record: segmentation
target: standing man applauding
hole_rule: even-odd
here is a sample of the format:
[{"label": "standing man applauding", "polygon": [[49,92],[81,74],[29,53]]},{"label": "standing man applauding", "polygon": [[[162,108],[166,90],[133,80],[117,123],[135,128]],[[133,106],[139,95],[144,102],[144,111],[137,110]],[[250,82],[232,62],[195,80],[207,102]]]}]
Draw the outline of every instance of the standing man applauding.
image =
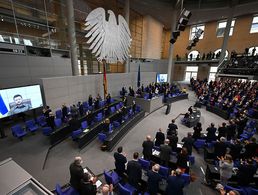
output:
[{"label": "standing man applauding", "polygon": [[83,163],[82,158],[78,156],[77,158],[76,156],[73,163],[71,163],[70,168],[70,183],[73,188],[79,191],[80,191],[81,178],[82,180],[84,176],[84,172],[83,169],[81,165]]}]

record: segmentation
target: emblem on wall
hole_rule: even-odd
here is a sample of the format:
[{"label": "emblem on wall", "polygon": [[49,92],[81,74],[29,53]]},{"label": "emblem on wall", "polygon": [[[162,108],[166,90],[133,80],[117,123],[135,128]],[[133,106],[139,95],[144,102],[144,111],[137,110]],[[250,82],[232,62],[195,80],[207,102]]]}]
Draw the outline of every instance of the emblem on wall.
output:
[{"label": "emblem on wall", "polygon": [[88,38],[87,44],[91,44],[89,48],[93,54],[97,57],[98,61],[104,60],[108,63],[115,63],[118,61],[122,62],[128,58],[130,49],[131,40],[131,36],[130,31],[128,25],[122,15],[118,15],[118,23],[114,13],[110,10],[107,11],[107,18],[106,13],[103,8],[97,8],[90,12],[86,19],[86,26],[85,30],[87,31],[86,38]]}]

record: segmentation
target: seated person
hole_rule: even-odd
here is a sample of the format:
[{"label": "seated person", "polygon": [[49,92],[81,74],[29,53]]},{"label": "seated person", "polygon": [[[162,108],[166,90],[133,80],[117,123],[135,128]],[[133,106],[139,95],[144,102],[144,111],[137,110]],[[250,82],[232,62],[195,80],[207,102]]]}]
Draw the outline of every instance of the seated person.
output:
[{"label": "seated person", "polygon": [[92,177],[91,179],[91,175],[86,173],[84,173],[82,180],[81,178],[80,189],[80,195],[96,195],[97,191],[96,184],[95,186],[97,179],[96,177]]}]

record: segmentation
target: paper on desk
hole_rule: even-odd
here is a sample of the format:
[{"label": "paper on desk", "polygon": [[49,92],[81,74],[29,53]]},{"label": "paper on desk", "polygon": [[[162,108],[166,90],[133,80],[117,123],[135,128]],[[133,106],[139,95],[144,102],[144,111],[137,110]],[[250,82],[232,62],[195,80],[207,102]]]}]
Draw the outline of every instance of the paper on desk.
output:
[{"label": "paper on desk", "polygon": [[153,155],[157,155],[157,156],[161,153],[159,151],[155,150],[153,151]]},{"label": "paper on desk", "polygon": [[88,173],[89,171],[88,172],[87,168],[85,168],[83,169],[84,173]]},{"label": "paper on desk", "polygon": [[97,180],[96,183],[96,187],[99,188],[102,184],[103,183],[99,180]]},{"label": "paper on desk", "polygon": [[86,133],[90,130],[88,128],[83,131],[85,133]]}]

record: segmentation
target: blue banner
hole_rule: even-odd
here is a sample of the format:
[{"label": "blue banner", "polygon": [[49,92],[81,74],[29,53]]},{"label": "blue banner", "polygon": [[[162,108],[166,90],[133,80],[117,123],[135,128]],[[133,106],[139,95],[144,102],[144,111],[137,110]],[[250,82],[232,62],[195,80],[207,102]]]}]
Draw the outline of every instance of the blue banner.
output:
[{"label": "blue banner", "polygon": [[1,115],[6,115],[4,114],[8,113],[8,110],[5,104],[1,95],[0,93],[0,111]]}]

